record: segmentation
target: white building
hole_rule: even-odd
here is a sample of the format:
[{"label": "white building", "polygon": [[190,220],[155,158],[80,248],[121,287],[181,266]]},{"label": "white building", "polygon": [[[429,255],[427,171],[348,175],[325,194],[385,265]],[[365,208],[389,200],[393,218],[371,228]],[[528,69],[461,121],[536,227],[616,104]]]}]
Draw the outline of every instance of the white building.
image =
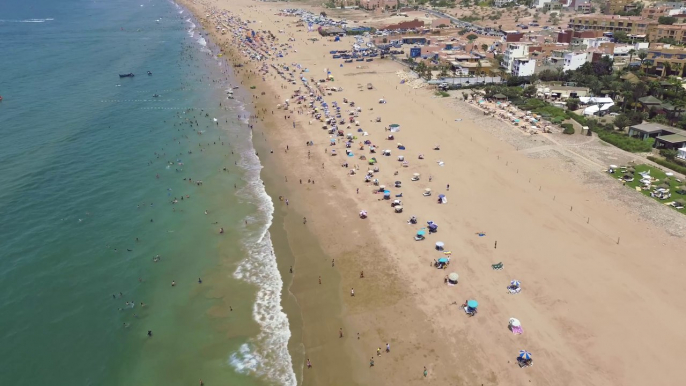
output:
[{"label": "white building", "polygon": [[535,71],[536,63],[535,59],[525,58],[516,58],[514,60],[513,67],[511,72],[511,76],[524,77],[533,75]]},{"label": "white building", "polygon": [[506,49],[503,54],[503,61],[501,64],[505,69],[508,74],[511,74],[513,69],[515,59],[529,59],[529,47],[527,44],[519,43],[509,43]]},{"label": "white building", "polygon": [[677,150],[677,157],[682,159],[686,159],[686,146],[683,147]]},{"label": "white building", "polygon": [[587,53],[575,53],[571,52],[564,55],[563,70],[566,71],[575,70],[582,66],[583,64],[587,62]]},{"label": "white building", "polygon": [[497,7],[503,7],[507,4],[515,0],[494,0],[494,6]]}]

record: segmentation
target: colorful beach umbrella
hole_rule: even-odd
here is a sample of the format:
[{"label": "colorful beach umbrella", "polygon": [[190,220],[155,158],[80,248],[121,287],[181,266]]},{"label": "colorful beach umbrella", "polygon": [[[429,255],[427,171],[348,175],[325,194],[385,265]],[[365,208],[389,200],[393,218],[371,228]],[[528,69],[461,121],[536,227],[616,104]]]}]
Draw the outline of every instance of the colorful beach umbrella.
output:
[{"label": "colorful beach umbrella", "polygon": [[525,350],[520,350],[518,358],[526,360],[530,360],[532,356],[531,353],[530,353]]},{"label": "colorful beach umbrella", "polygon": [[447,263],[448,261],[448,259],[446,258],[439,258],[438,261],[440,263]]},{"label": "colorful beach umbrella", "polygon": [[470,300],[467,302],[467,306],[470,308],[477,308],[478,306],[478,302],[475,300]]},{"label": "colorful beach umbrella", "polygon": [[511,285],[516,287],[520,287],[521,284],[520,281],[516,280],[512,280],[511,283]]}]

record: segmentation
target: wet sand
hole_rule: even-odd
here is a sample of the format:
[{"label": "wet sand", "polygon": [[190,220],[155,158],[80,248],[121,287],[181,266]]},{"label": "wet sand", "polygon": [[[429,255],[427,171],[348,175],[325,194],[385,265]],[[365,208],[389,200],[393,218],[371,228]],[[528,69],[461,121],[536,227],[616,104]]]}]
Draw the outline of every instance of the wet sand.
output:
[{"label": "wet sand", "polygon": [[[325,98],[331,101],[349,97],[364,109],[360,119],[373,142],[393,151],[392,157],[380,157],[378,178],[386,185],[401,179],[403,196],[404,213],[397,214],[362,180],[367,166],[356,157],[369,152],[365,149],[348,162],[360,165],[359,173],[351,177],[340,165],[344,156],[330,157],[327,136],[319,124],[308,125],[310,117],[275,109],[300,85],[291,86],[270,74],[264,83],[256,75],[245,79],[245,85],[255,85],[256,109],[274,110],[274,120],[263,122],[266,141],[260,139],[257,125],[255,137],[265,169],[263,175],[278,212],[273,228],[282,226],[286,237],[274,236],[281,273],[288,278],[288,255],[295,256],[293,281],[288,289],[301,312],[302,328],[292,339],[302,336],[302,354],[294,341],[290,344],[297,373],[304,384],[405,384],[424,380],[423,367],[428,368],[427,380],[435,384],[532,384],[605,385],[674,384],[684,377],[678,369],[686,337],[679,323],[686,316],[681,279],[685,268],[677,255],[684,242],[646,223],[609,198],[559,171],[557,159],[532,159],[480,129],[479,125],[503,125],[490,117],[463,119],[470,106],[452,107],[426,90],[413,90],[397,83],[398,64],[376,61],[358,69],[353,66],[341,68],[327,54],[333,42],[294,26],[297,20],[274,15],[276,9],[294,5],[247,1],[210,0],[190,5],[199,17],[209,13],[208,3],[260,22],[259,29],[272,30],[283,43],[291,35],[299,52],[291,52],[280,62],[304,64],[315,75],[330,67],[342,92]],[[418,215],[420,225],[431,219],[439,224],[439,233],[417,243],[412,237],[419,227],[406,224],[409,215]],[[453,252],[450,268],[441,272],[429,266],[440,255],[432,246],[439,239]],[[521,370],[515,363],[520,348],[534,353],[535,366]],[[471,319],[458,307],[466,298],[480,301],[479,314]],[[515,336],[506,328],[510,317],[521,319],[525,334]],[[402,126],[394,141],[386,141],[383,127],[393,122]],[[442,277],[454,271],[461,275],[458,286],[444,286]],[[508,295],[506,287],[512,279],[523,281],[521,294]],[[284,302],[295,331],[295,308],[290,298]],[[404,169],[394,157],[403,153],[411,165]],[[438,192],[448,195],[448,204],[435,204]],[[388,341],[392,353],[376,356],[377,347],[383,349]],[[349,50],[352,38],[344,38],[337,46]],[[370,211],[368,220],[357,218],[361,208]],[[395,142],[403,142],[409,149],[399,154]],[[313,369],[304,369],[303,358],[311,358]],[[435,190],[432,197],[421,196],[427,186]],[[411,173],[422,173],[420,181],[410,182]],[[502,262],[504,270],[492,271],[491,264]],[[288,197],[290,206],[278,201],[278,196]],[[375,89],[366,91],[365,84],[373,82]],[[306,40],[314,36],[321,40],[315,44]],[[315,140],[315,146],[304,146],[307,140]],[[377,116],[382,117],[382,123],[370,122]],[[383,96],[388,104],[376,103]],[[431,150],[440,143],[441,151]]]}]

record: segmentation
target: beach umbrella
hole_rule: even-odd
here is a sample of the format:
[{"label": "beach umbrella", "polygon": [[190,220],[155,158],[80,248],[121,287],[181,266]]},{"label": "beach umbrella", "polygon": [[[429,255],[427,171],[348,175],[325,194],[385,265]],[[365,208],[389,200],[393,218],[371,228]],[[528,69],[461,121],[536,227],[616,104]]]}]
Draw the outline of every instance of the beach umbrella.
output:
[{"label": "beach umbrella", "polygon": [[511,285],[516,287],[520,287],[521,284],[520,281],[516,280],[512,280],[511,283]]},{"label": "beach umbrella", "polygon": [[426,232],[424,229],[420,229],[422,230],[417,231],[417,235],[420,236],[424,236]]},{"label": "beach umbrella", "polygon": [[526,360],[530,360],[532,356],[531,353],[530,353],[525,350],[520,350],[518,358]]},{"label": "beach umbrella", "polygon": [[437,197],[442,198],[446,197],[444,196],[446,195],[441,194]]},{"label": "beach umbrella", "polygon": [[444,243],[441,241],[439,241],[435,243],[436,247],[442,248],[444,247]]},{"label": "beach umbrella", "polygon": [[400,126],[399,124],[390,124],[389,127],[392,128],[396,128]]},{"label": "beach umbrella", "polygon": [[609,165],[609,167],[613,169],[617,169],[619,167],[616,165]]},{"label": "beach umbrella", "polygon": [[439,258],[438,261],[440,263],[447,263],[448,261],[448,259],[446,258]]},{"label": "beach umbrella", "polygon": [[475,300],[468,300],[467,305],[470,308],[477,308],[478,306],[478,302]]},{"label": "beach umbrella", "polygon": [[454,273],[450,273],[448,277],[450,281],[457,282],[459,277],[457,273],[453,272]]},{"label": "beach umbrella", "polygon": [[395,181],[395,184],[401,184],[401,181]]},{"label": "beach umbrella", "polygon": [[521,322],[518,319],[514,318],[510,318],[509,321],[509,325],[515,327],[519,327],[521,326]]}]

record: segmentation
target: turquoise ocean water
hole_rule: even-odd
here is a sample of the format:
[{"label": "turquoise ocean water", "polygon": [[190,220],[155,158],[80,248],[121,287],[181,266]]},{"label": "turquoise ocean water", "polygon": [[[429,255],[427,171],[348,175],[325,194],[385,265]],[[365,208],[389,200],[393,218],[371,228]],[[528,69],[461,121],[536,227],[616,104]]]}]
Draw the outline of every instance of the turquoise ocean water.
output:
[{"label": "turquoise ocean water", "polygon": [[[8,0],[0,3],[0,142],[0,385],[185,385],[197,383],[255,385],[296,383],[287,344],[290,336],[288,321],[280,306],[282,284],[267,232],[274,208],[259,179],[260,165],[252,146],[246,111],[239,100],[243,90],[235,89],[236,99],[226,99],[232,84],[231,69],[222,63],[186,11],[169,0],[44,0],[24,1]],[[134,78],[118,78],[123,73],[135,73]]]}]

